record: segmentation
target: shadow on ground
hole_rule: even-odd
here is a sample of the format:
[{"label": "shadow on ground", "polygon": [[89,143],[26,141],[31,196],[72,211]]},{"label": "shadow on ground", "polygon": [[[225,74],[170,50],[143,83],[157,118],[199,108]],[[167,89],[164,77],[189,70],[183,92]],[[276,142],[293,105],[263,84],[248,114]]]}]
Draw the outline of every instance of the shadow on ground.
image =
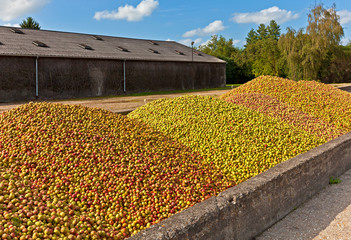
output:
[{"label": "shadow on ground", "polygon": [[258,240],[286,240],[327,239],[351,239],[351,170],[349,170],[339,178],[343,181],[338,184],[333,184],[328,186],[312,198],[262,234],[255,239]]}]

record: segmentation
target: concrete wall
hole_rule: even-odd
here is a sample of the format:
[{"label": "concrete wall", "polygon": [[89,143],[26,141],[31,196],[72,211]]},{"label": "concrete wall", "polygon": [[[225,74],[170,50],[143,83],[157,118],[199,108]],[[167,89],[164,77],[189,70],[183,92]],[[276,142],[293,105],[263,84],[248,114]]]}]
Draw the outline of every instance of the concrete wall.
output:
[{"label": "concrete wall", "polygon": [[[39,99],[55,99],[118,95],[124,94],[124,74],[123,61],[117,60],[83,59],[39,58],[38,62],[39,84]],[[130,93],[151,91],[192,89],[209,88],[225,86],[226,81],[225,76],[225,64],[208,63],[162,62],[126,61],[126,92]],[[7,102],[29,100],[35,99],[36,95],[36,58],[24,57],[0,57],[0,102]]]},{"label": "concrete wall", "polygon": [[292,211],[328,184],[330,176],[339,176],[351,167],[351,132],[303,154],[297,156],[270,169],[263,173],[221,193],[216,197],[211,198],[179,213],[137,234],[129,239],[134,240],[161,240],[172,239],[176,240],[193,239],[220,240],[251,239],[258,235]]},{"label": "concrete wall", "polygon": [[350,92],[351,94],[351,86],[344,86],[342,87],[337,87],[340,89],[344,91]]}]

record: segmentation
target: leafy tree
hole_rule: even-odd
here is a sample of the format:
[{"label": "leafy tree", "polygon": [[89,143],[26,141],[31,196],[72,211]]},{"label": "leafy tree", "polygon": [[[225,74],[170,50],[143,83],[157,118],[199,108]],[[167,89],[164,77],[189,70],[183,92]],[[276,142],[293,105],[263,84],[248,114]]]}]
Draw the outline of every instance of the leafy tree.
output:
[{"label": "leafy tree", "polygon": [[294,79],[321,79],[328,74],[329,65],[335,60],[335,54],[337,53],[341,38],[343,37],[343,29],[340,24],[339,16],[336,14],[335,5],[328,9],[324,8],[322,4],[321,4],[314,7],[308,15],[308,25],[305,32],[302,30],[296,31],[290,28],[287,29],[287,33],[281,36],[279,42],[279,46],[283,53],[289,66],[289,76]]},{"label": "leafy tree", "polygon": [[226,39],[223,36],[213,35],[210,41],[205,45],[201,45],[198,49],[203,52],[210,55],[215,56],[227,62],[226,71],[227,83],[243,83],[251,79],[252,77],[247,65],[243,62],[244,58],[242,58],[242,51],[233,45],[233,39]]},{"label": "leafy tree", "polygon": [[268,36],[273,39],[278,41],[281,33],[281,31],[280,27],[275,20],[272,20],[270,23],[270,24],[267,29],[268,31]]},{"label": "leafy tree", "polygon": [[310,38],[310,47],[306,53],[306,59],[308,59],[304,67],[307,69],[305,78],[317,79],[323,76],[323,69],[326,68],[331,59],[333,51],[335,52],[340,43],[341,38],[344,36],[343,28],[340,24],[340,18],[337,14],[335,8],[335,3],[331,8],[327,9],[320,4],[315,7],[311,11],[308,15],[308,25],[306,31]]},{"label": "leafy tree", "polygon": [[258,38],[258,39],[263,40],[267,38],[268,36],[268,30],[264,24],[260,24],[257,30]]},{"label": "leafy tree", "polygon": [[232,54],[232,52],[236,51],[236,50],[233,44],[233,39],[226,40],[223,36],[213,35],[210,41],[205,45],[201,45],[199,46],[199,50],[207,54],[219,57],[221,56],[230,58]]},{"label": "leafy tree", "polygon": [[252,69],[252,73],[256,76],[265,75],[269,75],[282,76],[283,72],[282,73],[281,55],[280,50],[278,46],[278,41],[280,34],[280,27],[273,19],[268,26],[263,25],[265,24],[260,24],[257,30],[251,29],[247,37],[247,42],[245,51],[248,59],[249,64]]},{"label": "leafy tree", "polygon": [[306,39],[308,36],[303,32],[303,28],[297,31],[292,28],[287,28],[287,32],[281,35],[278,44],[284,59],[286,62],[288,67],[288,71],[287,76],[291,79],[298,80],[303,78],[303,65],[302,67],[303,57],[302,50],[307,40]]},{"label": "leafy tree", "polygon": [[27,17],[26,19],[21,22],[23,23],[20,23],[20,27],[22,28],[31,29],[35,29],[40,30],[41,28],[38,22],[36,21],[31,17]]},{"label": "leafy tree", "polygon": [[321,80],[326,83],[338,83],[351,82],[351,43],[347,44],[349,45],[343,46],[341,45],[336,48],[331,57],[331,61],[326,69],[326,73],[324,75]]},{"label": "leafy tree", "polygon": [[253,29],[251,29],[246,38],[246,43],[245,47],[250,44],[254,43],[258,40],[258,36],[257,32]]}]

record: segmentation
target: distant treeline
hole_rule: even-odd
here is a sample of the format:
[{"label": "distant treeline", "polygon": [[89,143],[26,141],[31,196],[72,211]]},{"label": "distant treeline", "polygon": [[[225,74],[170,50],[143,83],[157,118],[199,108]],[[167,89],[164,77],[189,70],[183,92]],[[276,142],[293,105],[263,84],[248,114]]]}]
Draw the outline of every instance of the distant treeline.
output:
[{"label": "distant treeline", "polygon": [[270,75],[283,77],[298,80],[317,80],[326,83],[332,83],[351,82],[351,42],[345,46],[340,44],[341,40],[344,35],[343,29],[340,23],[340,17],[337,15],[334,4],[331,8],[326,8],[321,4],[314,7],[308,14],[308,26],[304,29],[296,30],[288,27],[286,33],[282,34],[280,27],[273,19],[268,26],[264,24],[259,25],[257,29],[251,29],[246,38],[246,45],[242,48],[234,47],[232,38],[228,40],[221,36],[214,35],[206,45],[202,45],[198,47],[199,50],[227,61],[227,83],[243,83],[256,77],[262,75]]}]

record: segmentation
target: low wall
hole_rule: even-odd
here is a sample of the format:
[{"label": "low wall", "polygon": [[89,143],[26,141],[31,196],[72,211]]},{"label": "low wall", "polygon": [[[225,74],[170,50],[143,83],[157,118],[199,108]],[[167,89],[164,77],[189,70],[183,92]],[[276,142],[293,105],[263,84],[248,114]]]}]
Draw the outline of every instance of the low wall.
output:
[{"label": "low wall", "polygon": [[339,176],[351,167],[351,132],[340,137],[307,152],[282,163],[267,171],[221,193],[217,197],[213,197],[179,213],[129,238],[131,240],[159,240],[174,239],[178,240],[191,239],[219,239],[251,239],[258,235],[292,211],[323,188],[328,185],[330,176]]}]

